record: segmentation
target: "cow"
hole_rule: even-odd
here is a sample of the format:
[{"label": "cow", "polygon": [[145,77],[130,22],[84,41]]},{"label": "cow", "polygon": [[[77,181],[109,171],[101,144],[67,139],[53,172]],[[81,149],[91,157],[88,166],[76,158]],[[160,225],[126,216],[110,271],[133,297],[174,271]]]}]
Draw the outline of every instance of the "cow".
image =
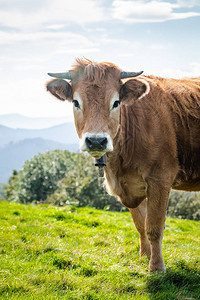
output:
[{"label": "cow", "polygon": [[105,62],[99,63],[84,59],[77,59],[71,70],[63,73],[49,73],[49,75],[58,78],[47,82],[46,87],[51,94],[60,100],[73,102],[74,117],[77,133],[80,139],[80,149],[87,152],[97,159],[106,155],[105,179],[108,192],[116,197],[129,209],[140,238],[140,255],[146,255],[150,257],[149,266],[150,271],[165,271],[165,266],[162,254],[162,242],[169,195],[171,188],[179,190],[200,191],[200,78],[173,79],[142,75],[142,72],[124,72],[114,64]]}]

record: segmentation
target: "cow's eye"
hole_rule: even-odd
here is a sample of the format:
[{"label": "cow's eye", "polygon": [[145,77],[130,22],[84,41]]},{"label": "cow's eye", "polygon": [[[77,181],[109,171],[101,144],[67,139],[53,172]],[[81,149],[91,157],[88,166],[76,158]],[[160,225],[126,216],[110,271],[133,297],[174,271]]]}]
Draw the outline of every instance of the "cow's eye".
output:
[{"label": "cow's eye", "polygon": [[80,105],[78,101],[78,100],[75,99],[71,102],[73,102],[75,108],[76,107],[78,109],[80,109]]},{"label": "cow's eye", "polygon": [[120,104],[120,101],[118,100],[116,100],[113,104],[112,110],[113,109],[117,108]]}]

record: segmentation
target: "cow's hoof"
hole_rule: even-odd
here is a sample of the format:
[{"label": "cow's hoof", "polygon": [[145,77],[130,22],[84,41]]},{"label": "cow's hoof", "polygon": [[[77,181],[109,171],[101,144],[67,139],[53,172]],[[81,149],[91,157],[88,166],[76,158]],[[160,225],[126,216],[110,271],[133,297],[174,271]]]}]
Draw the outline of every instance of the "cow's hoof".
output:
[{"label": "cow's hoof", "polygon": [[166,268],[164,264],[165,263],[156,264],[152,264],[150,261],[149,267],[149,271],[153,273],[164,272],[166,272]]}]

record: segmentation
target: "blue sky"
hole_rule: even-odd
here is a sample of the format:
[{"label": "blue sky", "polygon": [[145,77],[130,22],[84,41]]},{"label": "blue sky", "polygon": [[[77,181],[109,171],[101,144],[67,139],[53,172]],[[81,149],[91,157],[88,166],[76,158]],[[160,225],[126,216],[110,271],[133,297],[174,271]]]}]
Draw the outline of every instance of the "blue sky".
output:
[{"label": "blue sky", "polygon": [[144,74],[151,74],[162,76],[180,78],[188,76],[200,76],[200,0],[95,0],[0,0],[0,69],[1,75],[0,86],[2,99],[0,114],[18,113],[33,117],[52,117],[65,116],[68,121],[72,121],[72,106],[68,103],[60,103],[47,94],[44,88],[44,84],[49,79],[46,72],[56,72],[64,71],[72,65],[76,57],[84,57],[97,61],[109,61],[113,62],[125,70],[144,70]]}]

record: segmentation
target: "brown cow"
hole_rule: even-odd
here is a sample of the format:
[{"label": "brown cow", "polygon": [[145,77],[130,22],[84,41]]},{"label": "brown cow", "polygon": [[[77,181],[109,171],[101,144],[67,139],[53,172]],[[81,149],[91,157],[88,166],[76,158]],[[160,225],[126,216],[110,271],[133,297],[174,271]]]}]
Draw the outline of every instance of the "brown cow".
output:
[{"label": "brown cow", "polygon": [[[60,100],[66,100],[74,102],[74,116],[77,132],[80,139],[80,147],[82,151],[86,151],[97,159],[106,153],[106,159],[105,176],[107,188],[110,193],[117,196],[125,206],[129,208],[140,237],[140,255],[146,254],[150,256],[150,271],[165,270],[162,254],[162,242],[166,211],[169,194],[171,187],[179,190],[200,191],[200,78],[183,79],[179,80],[148,76],[138,76],[142,73],[130,73],[122,72],[116,65],[109,63],[95,63],[88,60],[77,60],[71,71],[66,73],[48,74],[54,77],[71,79],[69,82],[60,78],[47,83],[47,90]],[[137,77],[133,79],[121,79],[133,76]]]}]

